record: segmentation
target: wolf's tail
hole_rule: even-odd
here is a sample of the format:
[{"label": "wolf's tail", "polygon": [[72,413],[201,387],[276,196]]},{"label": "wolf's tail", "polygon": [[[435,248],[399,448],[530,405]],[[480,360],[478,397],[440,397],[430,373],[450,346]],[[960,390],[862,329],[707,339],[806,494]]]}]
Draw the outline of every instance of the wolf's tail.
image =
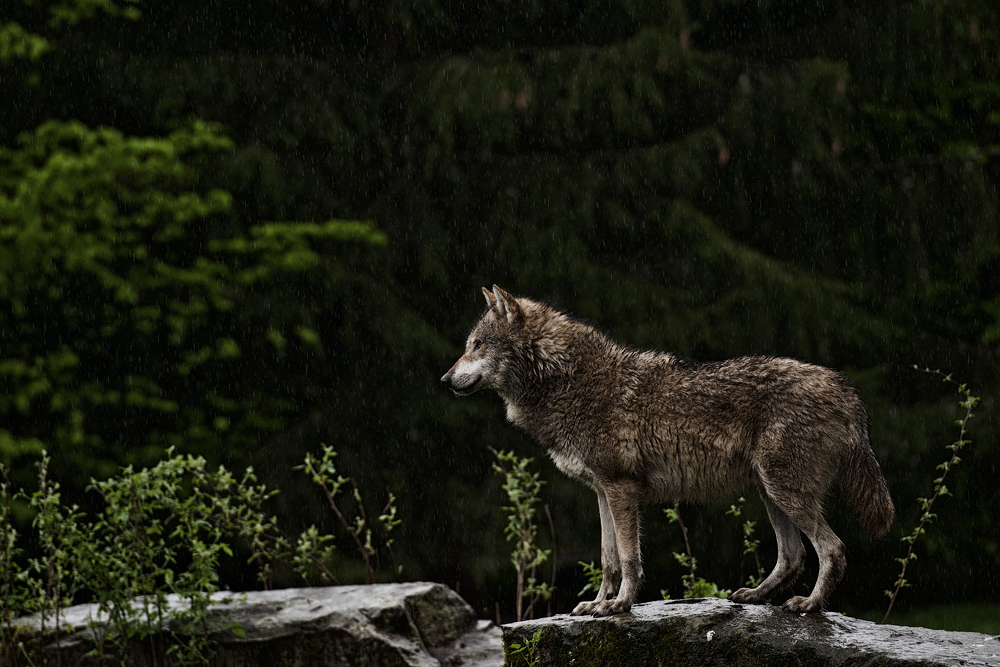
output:
[{"label": "wolf's tail", "polygon": [[880,537],[888,532],[894,520],[895,510],[886,482],[872,448],[870,440],[870,417],[864,404],[858,398],[858,403],[862,413],[852,426],[851,442],[845,459],[842,463],[839,477],[842,490],[857,513],[861,523],[865,530],[874,537]]}]

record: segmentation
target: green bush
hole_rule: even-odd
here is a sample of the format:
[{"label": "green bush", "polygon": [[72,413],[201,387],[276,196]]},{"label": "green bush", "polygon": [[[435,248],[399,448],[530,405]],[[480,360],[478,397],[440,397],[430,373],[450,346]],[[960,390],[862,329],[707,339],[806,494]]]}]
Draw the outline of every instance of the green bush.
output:
[{"label": "green bush", "polygon": [[[38,646],[25,646],[13,622],[18,616],[35,615],[40,631],[34,642],[45,636],[59,644],[61,611],[73,601],[87,600],[97,604],[95,657],[127,664],[130,650],[147,641],[152,654],[165,653],[178,665],[209,664],[214,651],[207,634],[225,621],[211,613],[211,594],[219,590],[218,570],[223,558],[232,558],[236,547],[250,554],[249,561],[256,564],[262,586],[270,588],[275,563],[283,563],[307,582],[314,576],[327,583],[338,583],[329,568],[334,538],[310,525],[295,539],[284,532],[265,506],[278,492],[259,483],[252,467],[237,478],[223,466],[211,470],[203,457],[171,454],[150,469],[125,468],[118,475],[89,485],[98,509],[92,512],[62,502],[59,484],[48,477],[50,458],[44,452],[37,466],[37,491],[13,492],[7,469],[0,465],[0,587],[3,607],[0,622],[0,660],[14,665]],[[353,538],[364,534],[365,563],[376,551],[356,484],[338,475],[336,488],[329,487],[334,450],[324,445],[323,466],[312,468],[316,460],[310,454],[304,467],[322,489]],[[35,550],[19,550],[18,534],[11,520],[11,503],[22,500],[34,514]],[[350,524],[335,505],[339,486],[351,484],[359,517]],[[389,531],[400,524],[391,501],[379,518],[390,550]],[[179,597],[168,603],[168,595]]]}]

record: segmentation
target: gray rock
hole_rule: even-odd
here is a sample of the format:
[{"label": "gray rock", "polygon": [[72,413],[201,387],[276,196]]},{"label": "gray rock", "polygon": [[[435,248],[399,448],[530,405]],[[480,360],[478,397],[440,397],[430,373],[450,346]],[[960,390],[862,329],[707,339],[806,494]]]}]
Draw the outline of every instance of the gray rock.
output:
[{"label": "gray rock", "polygon": [[585,667],[613,665],[617,667],[660,665],[729,665],[900,666],[964,665],[968,667],[987,665],[1000,666],[1000,637],[966,632],[954,632],[877,624],[832,613],[796,615],[768,605],[741,605],[718,599],[655,601],[634,606],[631,614],[605,618],[558,616],[503,626],[503,639],[507,667],[524,665]]},{"label": "gray rock", "polygon": [[438,659],[442,667],[501,667],[503,660],[502,634],[500,629],[490,621],[480,620],[477,624],[475,630],[467,632],[454,641],[444,645],[430,648],[429,652]]},{"label": "gray rock", "polygon": [[[468,665],[472,667],[499,667],[503,661],[500,631],[488,623],[477,624],[472,608],[446,586],[432,583],[412,583],[294,589],[244,593],[215,593],[212,611],[216,654],[212,664],[222,667],[301,667],[317,665],[341,667],[428,667]],[[98,617],[96,605],[81,605],[67,609],[62,617],[62,626],[71,628],[59,640],[63,666],[89,664],[82,656],[94,646],[96,623],[99,630],[104,620]],[[163,635],[130,647],[129,663],[139,667],[164,664],[162,654],[154,660],[149,647],[171,641]],[[23,619],[18,623],[30,633],[38,631],[37,620]],[[54,638],[47,632],[46,651],[55,651]],[[169,600],[175,610],[183,605],[177,598]],[[233,624],[238,624],[239,633],[233,633]]]}]

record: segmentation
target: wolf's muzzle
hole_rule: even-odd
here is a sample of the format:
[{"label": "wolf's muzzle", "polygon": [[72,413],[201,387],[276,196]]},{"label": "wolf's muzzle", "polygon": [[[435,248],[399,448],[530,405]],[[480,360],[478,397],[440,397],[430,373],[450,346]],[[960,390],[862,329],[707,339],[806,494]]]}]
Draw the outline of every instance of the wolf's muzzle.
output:
[{"label": "wolf's muzzle", "polygon": [[467,395],[477,390],[482,379],[481,375],[476,377],[473,381],[461,386],[457,385],[454,381],[454,374],[451,370],[439,379],[444,386],[451,390],[458,395]]}]

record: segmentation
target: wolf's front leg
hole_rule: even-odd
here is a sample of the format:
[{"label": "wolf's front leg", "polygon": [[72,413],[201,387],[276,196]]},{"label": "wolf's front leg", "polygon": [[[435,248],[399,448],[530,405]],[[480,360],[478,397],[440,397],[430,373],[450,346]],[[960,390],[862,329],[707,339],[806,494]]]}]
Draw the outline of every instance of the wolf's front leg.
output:
[{"label": "wolf's front leg", "polygon": [[628,612],[634,602],[643,578],[639,545],[638,491],[629,484],[618,484],[605,487],[604,491],[613,527],[621,575],[621,584],[614,599],[595,600],[586,610],[578,613],[589,613],[595,616],[606,616]]},{"label": "wolf's front leg", "polygon": [[619,559],[615,529],[607,499],[603,491],[597,490],[601,524],[601,562],[603,574],[600,588],[594,600],[589,602],[581,602],[572,610],[572,615],[586,615],[593,614],[595,609],[602,603],[614,597],[621,583],[621,565]]}]

